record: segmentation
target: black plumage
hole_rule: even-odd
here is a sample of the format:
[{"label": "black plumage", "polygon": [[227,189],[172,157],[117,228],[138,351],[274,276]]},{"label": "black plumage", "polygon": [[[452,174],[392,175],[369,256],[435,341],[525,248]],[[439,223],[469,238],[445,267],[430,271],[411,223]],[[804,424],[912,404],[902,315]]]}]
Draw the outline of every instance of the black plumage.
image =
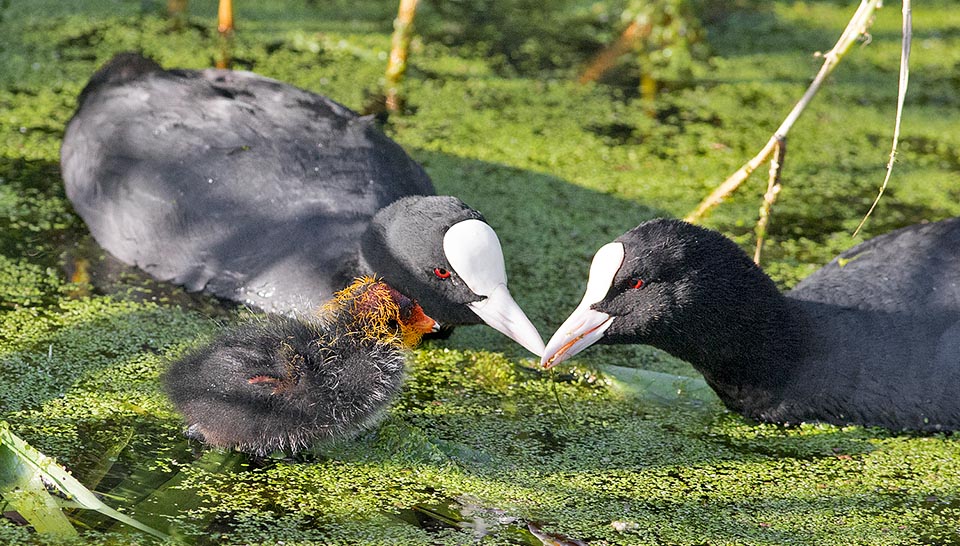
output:
[{"label": "black plumage", "polygon": [[907,227],[872,239],[848,250],[785,294],[730,240],[716,232],[674,220],[652,220],[626,233],[595,259],[590,281],[599,283],[548,344],[543,361],[550,366],[595,343],[642,343],[658,347],[693,364],[729,408],[762,421],[789,423],[819,421],[925,431],[960,429],[960,218]]},{"label": "black plumage", "polygon": [[167,393],[186,422],[188,435],[216,447],[231,448],[262,456],[277,450],[295,452],[321,442],[348,437],[377,423],[402,386],[406,348],[416,345],[422,334],[432,331],[436,323],[422,312],[418,305],[383,283],[365,277],[339,293],[315,320],[274,315],[261,316],[225,331],[210,343],[191,352],[172,364],[163,379]]}]

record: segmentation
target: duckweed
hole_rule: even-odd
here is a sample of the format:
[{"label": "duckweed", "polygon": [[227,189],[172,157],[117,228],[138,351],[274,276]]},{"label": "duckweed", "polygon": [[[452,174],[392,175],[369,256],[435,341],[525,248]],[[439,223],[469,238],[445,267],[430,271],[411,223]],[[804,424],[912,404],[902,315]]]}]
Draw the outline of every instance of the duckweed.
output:
[{"label": "duckweed", "polygon": [[[212,3],[191,2],[188,26],[171,31],[160,2],[61,1],[3,2],[0,65],[0,416],[31,444],[57,459],[112,505],[186,541],[201,544],[538,544],[526,524],[592,544],[959,544],[960,447],[952,436],[921,436],[810,424],[789,428],[747,422],[708,397],[671,397],[673,382],[649,388],[650,375],[623,373],[622,367],[694,377],[689,365],[644,347],[597,347],[561,371],[540,372],[533,359],[496,332],[479,327],[461,328],[412,352],[405,390],[381,426],[348,442],[322,446],[300,458],[255,460],[201,449],[181,438],[179,420],[158,385],[167,363],[238,316],[208,299],[171,295],[133,273],[108,288],[70,277],[85,231],[64,197],[57,166],[60,137],[87,77],[116,51],[139,49],[169,66],[209,67],[216,49]],[[601,85],[572,84],[578,66],[618,32],[614,18],[625,2],[561,2],[550,8],[508,0],[476,3],[505,14],[519,5],[537,11],[520,26],[468,26],[477,13],[424,4],[407,80],[407,112],[389,119],[384,129],[426,167],[441,192],[457,195],[484,213],[503,242],[512,292],[546,336],[578,302],[594,249],[647,217],[684,214],[761,146],[802,91],[820,62],[811,55],[831,46],[852,10],[832,2],[777,2],[707,10],[704,22],[714,57],[696,82],[661,94],[651,111],[639,102],[633,77],[622,68]],[[774,212],[764,264],[781,286],[791,286],[853,242],[849,236],[881,181],[892,121],[899,47],[899,12],[890,6],[878,14],[871,43],[850,54],[792,133],[782,193]],[[323,93],[357,110],[378,90],[396,2],[287,2],[238,5],[237,65]],[[948,1],[914,5],[915,42],[904,139],[891,188],[866,228],[869,236],[914,222],[960,215],[956,121],[960,15]],[[764,184],[758,177],[706,221],[750,249],[752,228]],[[84,544],[148,543],[125,530],[73,512]],[[0,541],[12,544],[70,544],[39,535],[0,517]]]}]

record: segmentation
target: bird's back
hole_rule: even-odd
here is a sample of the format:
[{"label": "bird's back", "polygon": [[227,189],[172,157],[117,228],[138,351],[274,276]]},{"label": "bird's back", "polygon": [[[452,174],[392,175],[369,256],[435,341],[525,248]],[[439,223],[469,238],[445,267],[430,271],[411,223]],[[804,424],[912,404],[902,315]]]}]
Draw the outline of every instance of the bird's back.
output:
[{"label": "bird's back", "polygon": [[139,56],[127,55],[116,58],[95,75],[81,96],[78,111],[67,127],[61,152],[62,169],[68,197],[101,246],[125,262],[139,266],[156,277],[274,311],[304,311],[317,305],[356,273],[344,265],[355,253],[359,238],[375,211],[403,196],[435,193],[428,176],[404,151],[366,119],[331,100],[249,72],[165,70]]},{"label": "bird's back", "polygon": [[788,293],[789,297],[798,300],[892,313],[960,313],[960,217],[938,222],[912,225],[871,239],[844,252],[828,264],[805,279]]},{"label": "bird's back", "polygon": [[912,226],[867,241],[847,251],[786,294],[803,318],[805,345],[800,365],[786,388],[785,405],[770,410],[773,420],[821,419],[840,424],[849,422],[921,430],[960,429],[960,218]]}]

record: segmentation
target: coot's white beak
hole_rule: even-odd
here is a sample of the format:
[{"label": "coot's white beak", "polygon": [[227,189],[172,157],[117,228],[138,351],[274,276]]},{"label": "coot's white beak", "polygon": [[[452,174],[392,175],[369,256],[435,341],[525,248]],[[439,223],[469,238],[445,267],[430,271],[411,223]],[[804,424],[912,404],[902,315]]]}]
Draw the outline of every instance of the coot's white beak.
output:
[{"label": "coot's white beak", "polygon": [[483,221],[472,219],[459,222],[448,229],[443,242],[444,252],[450,265],[471,291],[483,298],[468,305],[473,312],[488,325],[504,334],[538,356],[544,353],[544,344],[539,333],[512,297],[507,287],[507,280],[501,246],[493,229]]},{"label": "coot's white beak", "polygon": [[543,356],[545,347],[540,335],[519,306],[513,299],[505,284],[499,284],[485,299],[467,304],[486,324],[506,335],[533,353],[537,356]]},{"label": "coot's white beak", "polygon": [[582,351],[600,340],[615,318],[606,313],[595,310],[591,307],[604,299],[612,286],[615,276],[623,263],[625,252],[622,244],[615,242],[603,246],[596,254],[592,263],[585,293],[581,302],[554,334],[548,343],[541,359],[541,364],[546,368],[552,367]]},{"label": "coot's white beak", "polygon": [[550,368],[577,354],[600,340],[613,319],[610,315],[581,306],[576,309],[559,328],[547,344],[540,362],[544,368]]}]

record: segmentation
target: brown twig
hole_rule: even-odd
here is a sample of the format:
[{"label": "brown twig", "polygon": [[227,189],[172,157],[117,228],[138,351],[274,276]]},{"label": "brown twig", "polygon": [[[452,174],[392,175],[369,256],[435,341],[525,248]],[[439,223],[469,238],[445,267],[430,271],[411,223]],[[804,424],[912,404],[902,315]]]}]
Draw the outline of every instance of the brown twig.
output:
[{"label": "brown twig", "polygon": [[912,25],[911,4],[910,0],[902,0],[902,48],[901,53],[897,108],[892,146],[888,163],[887,163],[885,176],[877,195],[871,206],[854,232],[853,237],[856,237],[867,220],[876,207],[884,192],[891,176],[897,150],[901,124],[903,107],[909,78],[909,58],[912,36]]},{"label": "brown twig", "polygon": [[234,33],[234,20],[233,15],[232,0],[219,0],[218,11],[219,53],[215,62],[216,67],[222,69],[227,69],[231,67],[232,61],[232,45]]},{"label": "brown twig", "polygon": [[621,34],[615,42],[597,54],[578,78],[578,83],[583,84],[597,80],[614,65],[617,59],[633,49],[637,42],[649,36],[653,26],[649,24],[640,25],[635,19]]},{"label": "brown twig", "polygon": [[781,189],[781,184],[780,179],[786,152],[786,139],[784,138],[777,141],[774,153],[770,163],[768,182],[768,188],[764,195],[764,199],[759,212],[759,218],[755,229],[756,237],[756,245],[754,257],[754,262],[759,265],[762,248],[765,238],[771,210]]},{"label": "brown twig", "polygon": [[188,0],[168,0],[167,5],[167,13],[173,24],[173,27],[178,30],[182,28],[186,17],[186,15]]},{"label": "brown twig", "polygon": [[400,84],[407,67],[407,60],[412,33],[415,14],[418,0],[401,0],[397,17],[394,22],[394,31],[392,37],[391,50],[385,76],[385,105],[387,110],[391,112],[398,112],[401,108],[402,99],[400,91]]},{"label": "brown twig", "polygon": [[701,202],[685,219],[690,222],[696,222],[730,195],[748,178],[750,174],[774,152],[778,142],[786,137],[789,131],[816,94],[829,74],[835,69],[839,62],[861,35],[866,33],[873,20],[873,14],[882,4],[882,0],[862,0],[860,5],[835,45],[832,49],[823,55],[824,62],[816,76],[800,100],[794,107],[761,151],[726,180]]}]

